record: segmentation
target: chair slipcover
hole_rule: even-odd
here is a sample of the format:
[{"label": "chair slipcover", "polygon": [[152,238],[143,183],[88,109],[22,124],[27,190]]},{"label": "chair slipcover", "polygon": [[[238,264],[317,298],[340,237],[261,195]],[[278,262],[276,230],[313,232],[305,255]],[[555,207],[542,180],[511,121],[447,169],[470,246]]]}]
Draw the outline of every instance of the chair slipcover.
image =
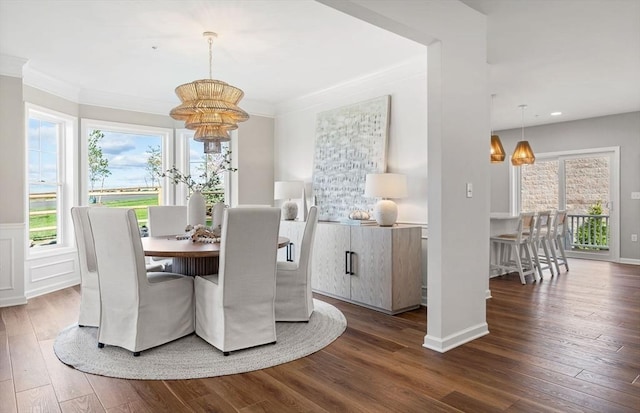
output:
[{"label": "chair slipcover", "polygon": [[313,205],[309,211],[301,243],[298,262],[277,262],[276,291],[276,302],[275,307],[276,321],[308,321],[314,309],[311,285],[311,261],[317,221],[317,208]]},{"label": "chair slipcover", "polygon": [[276,268],[280,214],[280,208],[227,208],[224,214],[219,266],[219,274],[195,278],[196,311],[196,334],[226,354],[231,351],[276,342],[275,317],[274,304],[275,300]]},{"label": "chair slipcover", "polygon": [[[164,206],[148,206],[148,216],[149,236],[170,236],[184,234],[187,225],[188,211],[187,206],[162,205]],[[150,261],[147,261],[147,264],[161,264],[161,268],[156,271],[172,271],[173,259],[164,257],[150,257]]]},{"label": "chair slipcover", "polygon": [[105,344],[119,346],[136,353],[165,343],[194,332],[193,278],[171,273],[149,273],[145,271],[144,255],[135,212],[131,209],[107,208],[96,208],[89,211],[89,218],[94,240],[101,300],[101,312],[98,336],[99,347]]},{"label": "chair slipcover", "polygon": [[217,228],[221,228],[223,219],[224,217],[224,212],[227,207],[223,202],[219,202],[215,204],[214,204],[212,208],[212,223],[211,227],[215,230]]},{"label": "chair slipcover", "polygon": [[100,319],[100,295],[95,251],[88,214],[89,207],[72,207],[71,212],[77,246],[79,267],[81,279],[81,299],[78,323],[81,326],[85,326],[98,327]]},{"label": "chair slipcover", "polygon": [[164,205],[160,206],[148,206],[148,216],[149,236],[167,236],[184,234],[186,229],[188,212],[186,206]]}]

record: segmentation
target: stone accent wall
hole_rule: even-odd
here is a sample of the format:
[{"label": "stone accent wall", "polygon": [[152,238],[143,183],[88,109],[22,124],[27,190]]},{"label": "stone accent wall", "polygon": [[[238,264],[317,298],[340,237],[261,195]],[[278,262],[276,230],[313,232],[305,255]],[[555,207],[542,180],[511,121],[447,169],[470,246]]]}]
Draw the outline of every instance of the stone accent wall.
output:
[{"label": "stone accent wall", "polygon": [[[571,214],[586,214],[590,206],[601,200],[604,215],[609,214],[608,202],[610,198],[609,189],[610,171],[608,158],[588,158],[570,159],[565,161],[567,211]],[[521,189],[522,211],[538,211],[548,209],[556,209],[558,205],[558,160],[538,161],[533,165],[523,165],[521,172]]]}]

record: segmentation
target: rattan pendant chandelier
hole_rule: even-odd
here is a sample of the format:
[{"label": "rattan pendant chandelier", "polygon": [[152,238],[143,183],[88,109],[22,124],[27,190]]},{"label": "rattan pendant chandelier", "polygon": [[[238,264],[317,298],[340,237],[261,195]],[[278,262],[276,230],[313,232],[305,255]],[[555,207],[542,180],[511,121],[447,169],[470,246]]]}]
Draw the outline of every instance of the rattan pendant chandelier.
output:
[{"label": "rattan pendant chandelier", "polygon": [[237,106],[244,95],[242,90],[226,83],[212,78],[212,43],[217,34],[213,32],[204,32],[203,36],[207,38],[209,47],[209,79],[196,80],[176,87],[175,92],[182,103],[171,110],[170,115],[174,119],[184,121],[187,129],[195,130],[194,140],[204,143],[204,153],[219,153],[221,148],[220,143],[230,141],[231,137],[229,132],[238,128],[238,123],[249,119],[249,114]]}]

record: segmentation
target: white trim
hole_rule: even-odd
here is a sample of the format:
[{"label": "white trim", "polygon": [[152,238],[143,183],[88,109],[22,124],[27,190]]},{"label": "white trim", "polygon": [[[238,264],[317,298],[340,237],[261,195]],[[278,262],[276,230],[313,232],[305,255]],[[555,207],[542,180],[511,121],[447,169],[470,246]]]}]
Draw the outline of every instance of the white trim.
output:
[{"label": "white trim", "polygon": [[442,353],[447,351],[483,336],[489,334],[488,325],[487,323],[481,323],[450,335],[443,338],[434,337],[430,335],[425,336],[423,347]]},{"label": "white trim", "polygon": [[24,144],[25,152],[24,156],[25,168],[23,172],[26,188],[24,201],[25,243],[30,239],[29,228],[29,213],[30,209],[29,200],[29,149],[28,145],[29,121],[31,117],[58,124],[62,128],[59,132],[57,163],[58,173],[57,179],[60,193],[56,206],[57,216],[57,244],[44,247],[47,251],[36,251],[26,245],[26,257],[39,256],[49,253],[56,255],[74,245],[72,222],[70,214],[71,207],[77,204],[77,158],[78,132],[77,128],[78,118],[70,115],[33,104],[29,102],[24,102]]},{"label": "white trim", "polygon": [[638,265],[640,265],[640,259],[621,258],[620,258],[618,262],[621,264]]},{"label": "white trim", "polygon": [[41,72],[30,67],[29,62],[27,62],[23,68],[23,84],[30,86],[48,93],[76,103],[80,101],[80,93],[81,89],[78,87],[56,78]]},{"label": "white trim", "polygon": [[27,297],[25,296],[22,296],[18,297],[0,298],[0,308],[27,304]]},{"label": "white trim", "polygon": [[23,58],[18,57],[4,54],[0,54],[0,75],[19,78],[22,78],[23,74],[23,69],[24,65],[29,61]]}]

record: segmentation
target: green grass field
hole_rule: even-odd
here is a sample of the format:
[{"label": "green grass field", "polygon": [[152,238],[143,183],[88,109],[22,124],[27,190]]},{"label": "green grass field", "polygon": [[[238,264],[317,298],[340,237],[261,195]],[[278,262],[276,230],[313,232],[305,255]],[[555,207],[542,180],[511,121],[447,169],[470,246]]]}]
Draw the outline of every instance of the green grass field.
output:
[{"label": "green grass field", "polygon": [[[57,217],[55,213],[53,214],[35,215],[30,216],[29,222],[30,234],[30,239],[39,244],[44,244],[56,239],[56,229],[49,229],[57,226]],[[134,208],[140,225],[146,224],[147,220],[147,206],[153,206],[158,205],[158,196],[154,193],[153,195],[143,196],[125,200],[105,201],[101,205],[109,207]],[[43,208],[32,208],[30,212],[36,212],[46,210]],[[41,230],[37,229],[44,228]]]}]

